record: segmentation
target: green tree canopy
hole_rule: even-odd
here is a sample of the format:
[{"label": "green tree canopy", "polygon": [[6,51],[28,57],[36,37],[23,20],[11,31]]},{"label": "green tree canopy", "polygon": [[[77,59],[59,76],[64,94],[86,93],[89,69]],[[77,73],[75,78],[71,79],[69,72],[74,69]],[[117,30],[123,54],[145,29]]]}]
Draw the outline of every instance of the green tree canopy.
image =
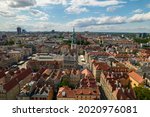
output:
[{"label": "green tree canopy", "polygon": [[150,90],[148,88],[140,87],[135,87],[134,90],[138,100],[150,100]]}]

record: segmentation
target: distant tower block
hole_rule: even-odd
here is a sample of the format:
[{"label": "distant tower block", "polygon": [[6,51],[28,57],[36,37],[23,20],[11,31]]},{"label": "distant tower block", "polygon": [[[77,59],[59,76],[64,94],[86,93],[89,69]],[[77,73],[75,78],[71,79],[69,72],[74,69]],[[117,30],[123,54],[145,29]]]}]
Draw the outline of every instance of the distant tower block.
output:
[{"label": "distant tower block", "polygon": [[17,33],[19,36],[22,32],[21,27],[17,27]]}]

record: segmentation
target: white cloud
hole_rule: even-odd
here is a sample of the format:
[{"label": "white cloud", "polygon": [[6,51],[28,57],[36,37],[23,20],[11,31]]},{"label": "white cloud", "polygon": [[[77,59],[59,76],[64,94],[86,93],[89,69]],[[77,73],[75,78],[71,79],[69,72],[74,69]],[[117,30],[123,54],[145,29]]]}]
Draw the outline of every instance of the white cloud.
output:
[{"label": "white cloud", "polygon": [[97,25],[109,25],[122,24],[126,23],[137,22],[150,21],[150,12],[147,13],[137,14],[132,15],[134,16],[128,17],[119,16],[113,17],[107,16],[97,17],[93,17],[87,18],[77,19],[68,23],[68,25],[74,26],[77,27],[85,27]]},{"label": "white cloud", "polygon": [[135,14],[127,20],[130,22],[139,22],[146,21],[150,20],[150,12],[146,13],[138,14]]},{"label": "white cloud", "polygon": [[73,21],[68,23],[68,25],[70,25],[78,27],[87,27],[93,25],[107,25],[118,24],[125,23],[126,19],[126,17],[117,16],[115,17],[104,16],[102,17],[91,17],[89,18],[77,19]]},{"label": "white cloud", "polygon": [[56,5],[60,4],[65,5],[67,5],[68,0],[36,0],[37,2],[38,7],[39,6],[43,6],[51,4]]},{"label": "white cloud", "polygon": [[15,17],[16,15],[16,10],[12,11],[8,6],[6,1],[2,1],[2,0],[0,2],[0,16],[7,17]]},{"label": "white cloud", "polygon": [[[95,0],[71,0],[69,4],[69,6],[70,7],[66,8],[66,11],[70,13],[71,10],[73,14],[74,13],[78,13],[86,12],[89,10],[85,7],[91,6],[94,7],[96,6],[101,7],[105,7],[114,5],[118,5],[126,3],[127,2],[125,2],[118,0],[107,0],[103,1]],[[79,12],[78,11],[79,9]]]},{"label": "white cloud", "polygon": [[0,11],[0,15],[4,17],[15,17],[17,15],[13,12],[7,11]]},{"label": "white cloud", "polygon": [[46,21],[50,19],[47,17],[40,17],[39,20],[44,21]]},{"label": "white cloud", "polygon": [[48,20],[49,18],[48,19],[49,15],[48,14],[39,10],[35,9],[30,9],[30,13],[34,16],[37,17],[38,20]]},{"label": "white cloud", "polygon": [[65,10],[65,11],[70,14],[75,14],[73,13],[78,14],[84,12],[88,12],[87,8],[83,7],[82,8],[77,6],[71,6],[69,7]]},{"label": "white cloud", "polygon": [[24,22],[32,19],[31,18],[30,16],[23,15],[19,15],[15,17],[15,21]]},{"label": "white cloud", "polygon": [[107,0],[103,1],[95,0],[71,0],[70,4],[72,5],[81,6],[94,6],[105,7],[115,5],[126,3],[127,2],[125,2],[118,0]]},{"label": "white cloud", "polygon": [[144,11],[141,9],[137,9],[132,12],[134,13],[142,13]]},{"label": "white cloud", "polygon": [[113,12],[117,10],[119,8],[121,8],[125,6],[123,5],[119,5],[117,6],[111,6],[106,9],[108,13],[109,12]]}]

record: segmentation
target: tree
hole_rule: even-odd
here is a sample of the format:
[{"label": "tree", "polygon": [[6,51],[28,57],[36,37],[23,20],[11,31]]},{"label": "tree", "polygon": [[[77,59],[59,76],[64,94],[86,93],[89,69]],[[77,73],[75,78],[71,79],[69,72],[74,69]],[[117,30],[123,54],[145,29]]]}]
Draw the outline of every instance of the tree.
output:
[{"label": "tree", "polygon": [[150,40],[149,38],[144,39],[136,38],[135,37],[134,41],[140,44],[141,43],[148,43]]},{"label": "tree", "polygon": [[135,87],[134,90],[138,100],[150,100],[150,90],[146,88],[142,87]]},{"label": "tree", "polygon": [[65,86],[69,86],[69,81],[67,79],[63,79],[61,83],[60,82],[59,87]]}]

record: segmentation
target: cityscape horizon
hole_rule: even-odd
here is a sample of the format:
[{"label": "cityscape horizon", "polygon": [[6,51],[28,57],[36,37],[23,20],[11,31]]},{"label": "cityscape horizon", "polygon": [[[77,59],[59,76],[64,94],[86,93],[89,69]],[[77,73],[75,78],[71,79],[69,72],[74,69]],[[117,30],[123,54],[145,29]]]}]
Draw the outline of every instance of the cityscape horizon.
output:
[{"label": "cityscape horizon", "polygon": [[0,100],[150,100],[150,1],[146,0],[0,0]]}]

